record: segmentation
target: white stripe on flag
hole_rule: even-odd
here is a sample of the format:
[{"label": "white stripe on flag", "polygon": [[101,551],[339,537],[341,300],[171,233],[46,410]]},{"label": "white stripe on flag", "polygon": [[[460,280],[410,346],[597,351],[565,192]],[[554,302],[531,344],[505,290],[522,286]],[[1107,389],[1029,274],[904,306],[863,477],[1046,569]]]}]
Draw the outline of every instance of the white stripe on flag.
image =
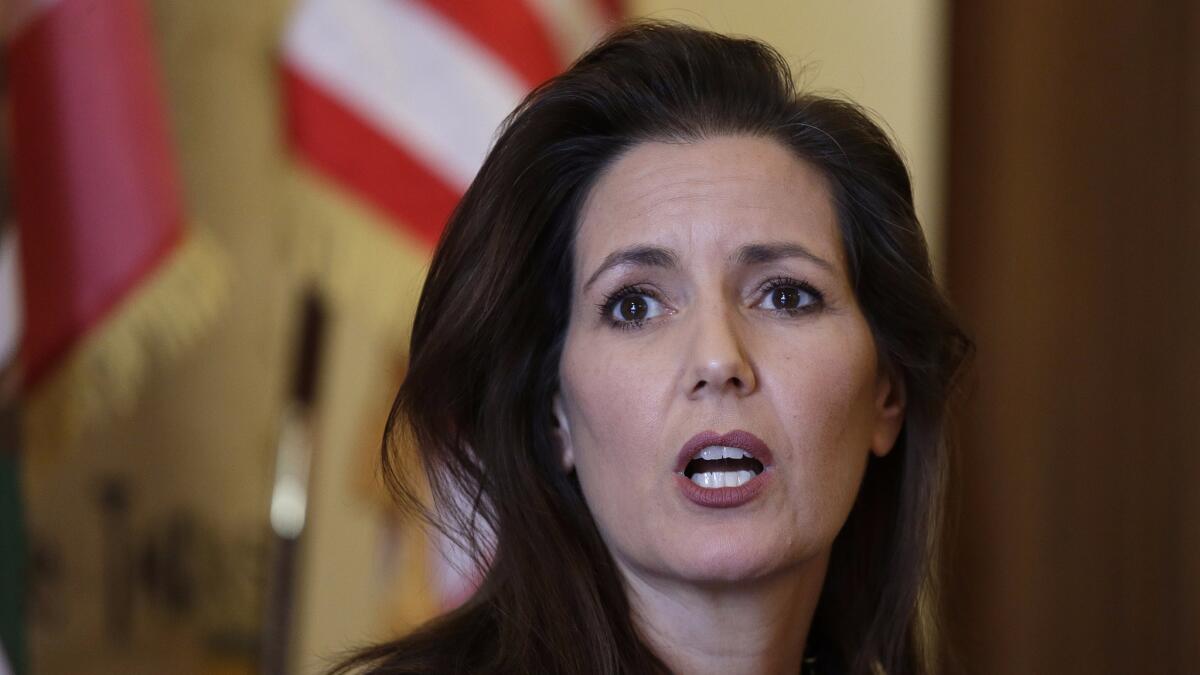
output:
[{"label": "white stripe on flag", "polygon": [[513,73],[452,24],[418,3],[395,0],[304,0],[285,37],[285,60],[301,75],[346,105],[393,139],[451,185],[465,191],[487,153],[498,125],[524,96],[525,88]]},{"label": "white stripe on flag", "polygon": [[7,366],[16,355],[22,331],[21,291],[18,252],[18,237],[16,227],[11,224],[0,230],[0,370]]}]

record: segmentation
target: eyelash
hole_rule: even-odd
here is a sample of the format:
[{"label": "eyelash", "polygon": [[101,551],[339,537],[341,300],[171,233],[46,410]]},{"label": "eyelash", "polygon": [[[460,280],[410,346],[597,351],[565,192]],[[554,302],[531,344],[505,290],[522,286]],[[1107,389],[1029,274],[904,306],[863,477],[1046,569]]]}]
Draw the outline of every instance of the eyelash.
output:
[{"label": "eyelash", "polygon": [[[796,288],[812,296],[812,302],[803,307],[774,309],[770,311],[779,316],[796,317],[816,311],[824,306],[824,295],[810,284],[794,278],[780,276],[768,279],[758,288],[758,296],[763,297],[779,288]],[[624,286],[605,296],[604,300],[597,306],[601,315],[612,327],[622,330],[632,330],[641,328],[647,320],[624,321],[612,319],[612,311],[621,301],[631,296],[647,296],[661,303],[662,299],[659,293],[653,288],[635,284]]]},{"label": "eyelash", "polygon": [[763,297],[779,288],[797,288],[812,297],[812,302],[802,307],[794,308],[785,308],[770,310],[781,316],[794,317],[813,312],[824,307],[824,297],[822,293],[810,284],[804,281],[789,277],[779,276],[766,280],[759,289],[759,296]]},{"label": "eyelash", "polygon": [[655,289],[638,285],[626,285],[607,295],[598,306],[601,315],[611,326],[620,330],[632,330],[640,328],[645,324],[647,320],[624,321],[611,319],[613,309],[623,300],[631,296],[647,296],[661,303],[662,299]]}]

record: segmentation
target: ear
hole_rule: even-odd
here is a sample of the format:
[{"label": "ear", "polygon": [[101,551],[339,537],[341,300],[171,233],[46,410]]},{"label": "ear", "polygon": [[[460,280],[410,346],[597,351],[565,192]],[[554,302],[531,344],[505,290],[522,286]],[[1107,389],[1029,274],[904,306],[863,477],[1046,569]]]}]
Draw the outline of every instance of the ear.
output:
[{"label": "ear", "polygon": [[879,458],[888,454],[894,446],[904,422],[906,407],[906,388],[903,376],[887,364],[881,362],[877,379],[875,403],[876,421],[875,431],[872,437],[871,452]]},{"label": "ear", "polygon": [[552,435],[559,450],[562,469],[568,473],[574,470],[575,462],[572,439],[569,425],[562,405],[561,394],[556,392],[553,397],[552,406],[552,413],[554,420],[554,426],[552,430]]}]

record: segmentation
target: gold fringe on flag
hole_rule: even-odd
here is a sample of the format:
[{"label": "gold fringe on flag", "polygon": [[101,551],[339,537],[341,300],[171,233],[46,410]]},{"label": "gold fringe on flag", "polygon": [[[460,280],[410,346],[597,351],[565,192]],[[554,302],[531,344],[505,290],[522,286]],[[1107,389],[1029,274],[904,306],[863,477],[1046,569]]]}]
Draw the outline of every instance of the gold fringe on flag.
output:
[{"label": "gold fringe on flag", "polygon": [[336,312],[349,312],[357,322],[367,326],[387,348],[400,353],[405,353],[412,320],[429,262],[430,248],[373,208],[364,200],[296,161],[289,172],[289,209],[284,244],[291,248],[288,256],[302,276],[310,278],[326,295]]},{"label": "gold fringe on flag", "polygon": [[228,298],[231,269],[223,251],[210,235],[190,228],[183,242],[105,318],[89,330],[44,380],[35,387],[23,408],[25,445],[34,457],[48,458],[75,446],[84,432],[100,420],[112,416],[127,416],[132,412],[150,374],[163,365],[173,362],[213,325]]}]

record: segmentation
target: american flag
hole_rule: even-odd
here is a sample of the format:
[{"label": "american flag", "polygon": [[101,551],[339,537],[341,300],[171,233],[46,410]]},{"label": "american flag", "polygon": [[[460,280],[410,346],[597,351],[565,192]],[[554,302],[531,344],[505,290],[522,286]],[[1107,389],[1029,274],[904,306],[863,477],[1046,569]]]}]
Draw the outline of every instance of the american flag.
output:
[{"label": "american flag", "polygon": [[[447,218],[482,163],[501,122],[533,87],[554,76],[609,29],[620,14],[620,0],[299,0],[284,38],[281,61],[286,140],[296,161],[341,192],[367,205],[378,217],[370,220],[392,231],[398,240],[417,241],[427,254],[438,239]],[[413,569],[394,581],[410,599],[415,589],[426,589],[441,610],[455,605],[473,591],[474,578],[463,553],[439,537],[427,542],[408,529],[392,532],[392,542],[404,541],[408,560],[415,549],[427,552]],[[336,223],[332,238],[357,236],[347,231],[365,223]],[[396,291],[375,287],[361,292],[378,294]]]},{"label": "american flag", "polygon": [[429,243],[435,242],[445,220],[481,164],[500,122],[530,89],[556,74],[587,45],[599,38],[618,10],[613,0],[302,0],[284,40],[283,72],[289,144],[300,159],[386,214],[390,222]]}]

